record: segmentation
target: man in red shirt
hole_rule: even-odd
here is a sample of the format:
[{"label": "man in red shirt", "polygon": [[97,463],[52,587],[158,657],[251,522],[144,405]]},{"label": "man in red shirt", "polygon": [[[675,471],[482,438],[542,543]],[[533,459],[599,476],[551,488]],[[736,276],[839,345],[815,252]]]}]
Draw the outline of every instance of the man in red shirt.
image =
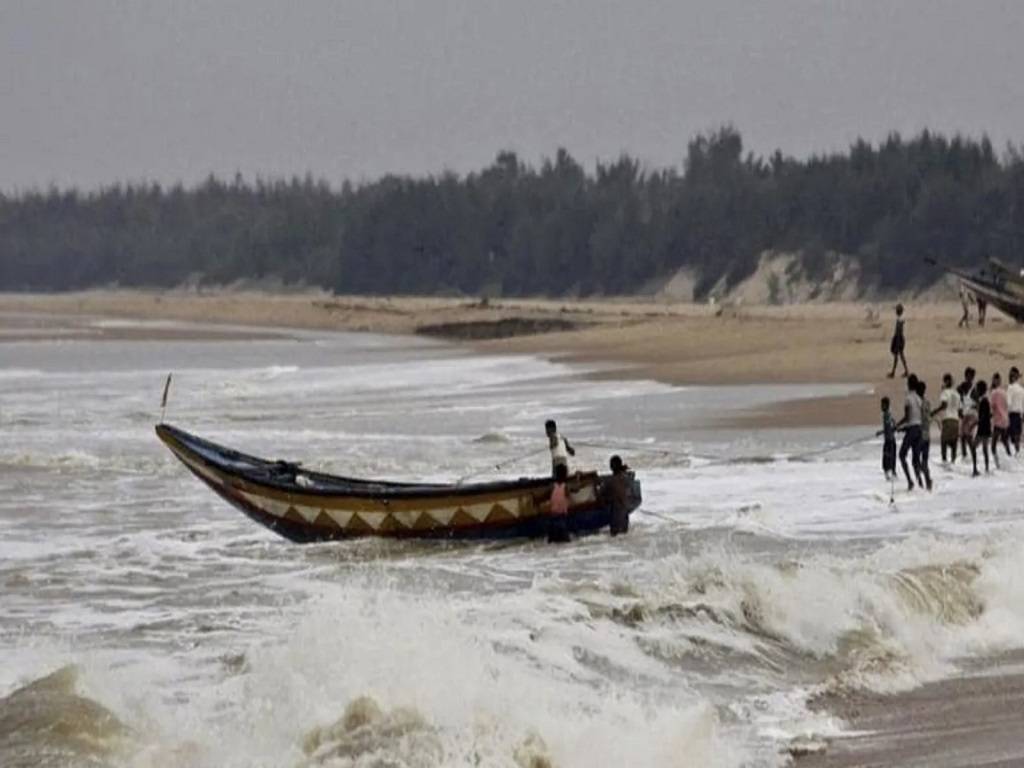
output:
[{"label": "man in red shirt", "polygon": [[993,374],[992,381],[992,388],[989,394],[992,413],[992,422],[993,430],[991,442],[993,456],[998,467],[997,447],[999,443],[1003,445],[1007,455],[1011,455],[1009,439],[1009,424],[1010,426],[1007,392],[1001,385],[1001,376],[998,372]]}]

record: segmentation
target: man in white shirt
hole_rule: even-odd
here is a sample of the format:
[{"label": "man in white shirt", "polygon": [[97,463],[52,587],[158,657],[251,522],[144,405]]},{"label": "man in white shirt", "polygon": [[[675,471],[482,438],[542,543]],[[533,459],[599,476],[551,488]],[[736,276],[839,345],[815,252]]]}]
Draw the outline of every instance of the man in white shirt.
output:
[{"label": "man in white shirt", "polygon": [[[942,380],[943,387],[940,397],[940,405],[932,412],[932,416],[937,416],[941,414],[941,455],[943,463],[947,462],[947,447],[950,454],[949,461],[955,463],[957,454],[957,445],[960,434],[960,418],[961,398],[953,383],[953,376],[949,373],[945,373]],[[1024,386],[1021,393],[1024,394]]]},{"label": "man in white shirt", "polygon": [[[918,379],[916,375],[910,374],[907,380],[907,389],[904,412],[904,417],[896,424],[897,430],[902,430],[904,434],[899,453],[899,460],[908,484],[908,491],[914,491],[914,477],[922,488],[924,487],[919,460],[919,455],[922,431],[922,401],[917,391],[918,387]],[[914,476],[912,478],[907,460],[907,454],[911,455]]]},{"label": "man in white shirt", "polygon": [[1019,455],[1022,435],[1022,425],[1024,425],[1024,386],[1020,382],[1020,370],[1015,366],[1010,369],[1009,376],[1009,385],[1007,389],[1007,396],[1009,415],[1009,437],[1014,447],[1014,453]]},{"label": "man in white shirt", "polygon": [[545,424],[545,429],[549,442],[549,448],[551,455],[553,477],[557,472],[558,466],[565,466],[567,474],[569,470],[569,456],[575,456],[575,450],[563,436],[558,432],[555,420],[548,420]]}]

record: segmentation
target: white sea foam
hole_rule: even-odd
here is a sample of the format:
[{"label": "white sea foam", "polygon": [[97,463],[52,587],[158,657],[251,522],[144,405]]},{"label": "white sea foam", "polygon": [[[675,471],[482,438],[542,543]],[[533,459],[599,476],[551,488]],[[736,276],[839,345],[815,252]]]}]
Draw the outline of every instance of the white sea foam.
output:
[{"label": "white sea foam", "polygon": [[[0,552],[2,687],[70,662],[81,666],[84,691],[146,737],[135,764],[166,764],[187,753],[190,765],[293,765],[305,759],[299,745],[313,727],[329,725],[365,696],[385,713],[410,707],[443,747],[442,765],[514,765],[516,750],[531,743],[557,766],[616,764],[758,765],[780,763],[779,742],[798,735],[826,735],[839,725],[806,710],[806,693],[831,685],[890,690],[949,673],[960,658],[1019,647],[1024,631],[1024,572],[1016,556],[1024,542],[1020,463],[976,481],[963,468],[935,469],[936,493],[889,496],[873,441],[818,453],[858,437],[860,432],[694,432],[686,428],[706,411],[748,406],[767,393],[746,388],[674,390],[658,384],[579,381],[570,367],[527,358],[467,356],[435,345],[393,347],[395,341],[328,338],[320,345],[258,341],[153,347],[110,341],[105,347],[21,348],[0,376],[0,400],[8,442],[0,447]],[[549,472],[541,424],[551,416],[578,447],[579,466],[605,466],[609,453],[619,452],[641,475],[646,503],[627,538],[595,537],[562,549],[536,544],[461,546],[368,542],[296,548],[250,523],[189,476],[155,440],[146,413],[157,412],[165,369],[176,370],[167,419],[242,450],[354,475],[426,480]],[[409,745],[381,736],[381,755],[395,757]],[[505,437],[499,445],[477,442],[486,433]],[[781,388],[775,398],[814,394]]]}]

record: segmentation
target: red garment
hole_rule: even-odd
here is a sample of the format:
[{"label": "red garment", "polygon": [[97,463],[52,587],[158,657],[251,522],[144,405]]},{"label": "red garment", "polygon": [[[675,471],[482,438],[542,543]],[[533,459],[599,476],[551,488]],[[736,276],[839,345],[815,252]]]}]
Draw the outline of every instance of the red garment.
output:
[{"label": "red garment", "polygon": [[550,511],[551,515],[564,516],[568,514],[569,506],[569,501],[565,483],[555,483],[552,490],[550,502]]},{"label": "red garment", "polygon": [[1008,403],[1006,391],[1000,387],[991,391],[989,396],[992,412],[993,426],[1002,429],[1007,429],[1009,426]]}]

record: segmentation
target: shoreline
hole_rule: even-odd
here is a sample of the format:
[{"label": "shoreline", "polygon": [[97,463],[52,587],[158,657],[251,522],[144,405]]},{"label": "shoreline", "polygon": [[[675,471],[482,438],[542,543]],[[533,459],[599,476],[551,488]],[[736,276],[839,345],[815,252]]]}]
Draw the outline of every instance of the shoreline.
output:
[{"label": "shoreline", "polygon": [[[619,300],[603,303],[529,300],[489,303],[449,299],[330,297],[320,294],[192,294],[119,291],[56,295],[0,294],[0,344],[55,339],[211,341],[284,338],[297,329],[413,334],[424,325],[498,323],[513,319],[513,331],[555,320],[576,325],[570,330],[461,341],[467,348],[493,354],[534,355],[572,363],[614,366],[592,374],[604,378],[649,378],[681,386],[845,383],[858,388],[854,394],[787,401],[708,423],[730,429],[874,425],[879,394],[898,395],[903,383],[876,374],[879,362],[886,364],[888,324],[870,314],[878,306],[853,304],[728,308]],[[1019,712],[1024,709],[1023,653],[1014,668],[1007,658],[979,660],[960,675],[887,696],[862,691],[823,695],[811,705],[844,721],[846,734],[828,739],[823,749],[793,755],[798,768],[843,768],[860,765],[997,765],[1024,762],[1024,739],[1019,738]],[[945,360],[953,372],[969,362],[984,373],[1008,367],[1020,338],[1013,324],[1001,319],[983,332],[956,330],[959,305],[944,303],[911,307],[911,349],[934,370]]]},{"label": "shoreline", "polygon": [[[892,308],[885,304],[849,303],[739,306],[680,303],[641,298],[590,300],[514,299],[491,301],[452,298],[336,296],[318,291],[291,293],[112,290],[95,290],[62,294],[0,294],[0,343],[47,339],[46,316],[68,319],[60,333],[50,327],[53,338],[216,340],[231,338],[288,336],[289,330],[319,330],[431,336],[491,354],[527,354],[572,364],[603,366],[595,376],[620,379],[650,379],[677,386],[800,384],[846,384],[855,392],[846,396],[794,400],[708,423],[739,429],[786,427],[841,427],[875,425],[878,421],[878,399],[884,394],[901,403],[903,382],[885,377],[891,361],[888,350]],[[1019,361],[1021,332],[1012,321],[993,313],[986,328],[957,329],[960,310],[958,302],[935,302],[908,306],[908,357],[912,369],[931,383],[930,398],[936,402],[940,377],[947,370],[958,380],[964,367],[972,364],[984,378]],[[177,321],[205,324],[204,329],[97,327],[88,323],[101,317],[132,321]]]},{"label": "shoreline", "polygon": [[793,752],[796,768],[854,768],[858,766],[892,766],[925,765],[937,768],[966,768],[976,766],[1007,766],[1024,764],[1024,740],[1021,736],[1021,713],[1024,709],[1024,673],[1021,669],[1024,651],[1011,651],[991,658],[964,660],[964,671],[953,677],[924,683],[910,690],[890,695],[859,691],[843,694],[825,694],[811,700],[811,709],[828,713],[844,721],[847,730],[843,735],[828,739],[824,749]]}]

